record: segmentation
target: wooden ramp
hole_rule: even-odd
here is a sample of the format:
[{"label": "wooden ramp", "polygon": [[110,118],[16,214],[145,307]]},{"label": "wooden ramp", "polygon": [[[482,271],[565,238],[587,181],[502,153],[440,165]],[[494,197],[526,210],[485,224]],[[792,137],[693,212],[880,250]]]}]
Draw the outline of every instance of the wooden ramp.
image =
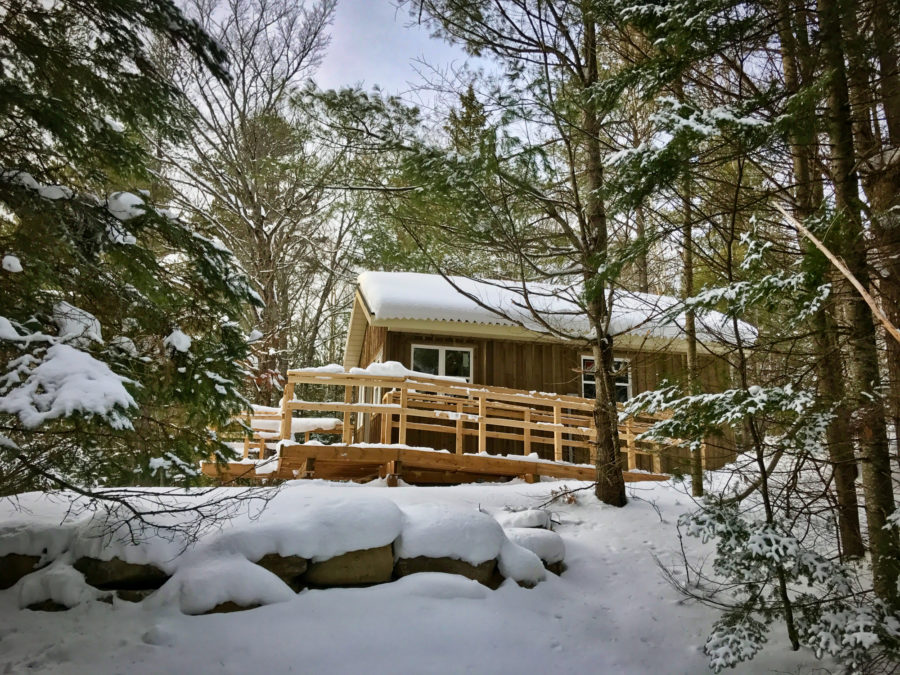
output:
[{"label": "wooden ramp", "polygon": [[[262,480],[289,480],[297,478],[319,478],[331,480],[350,480],[362,482],[381,477],[387,479],[389,485],[396,485],[399,479],[409,483],[427,485],[509,480],[518,477],[533,482],[544,476],[567,479],[594,480],[596,473],[593,466],[533,460],[517,456],[493,456],[478,454],[460,454],[392,445],[345,445],[296,444],[282,446],[279,457],[269,460],[270,464],[248,463],[229,463],[221,466],[209,461],[202,465],[203,474],[225,482],[241,479]],[[624,471],[626,482],[669,480],[669,476],[631,471]]]}]

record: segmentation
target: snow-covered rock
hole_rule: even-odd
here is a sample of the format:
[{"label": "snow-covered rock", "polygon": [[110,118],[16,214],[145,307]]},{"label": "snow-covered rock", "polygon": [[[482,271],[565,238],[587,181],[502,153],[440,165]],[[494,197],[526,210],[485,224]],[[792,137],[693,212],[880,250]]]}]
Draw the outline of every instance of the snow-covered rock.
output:
[{"label": "snow-covered rock", "polygon": [[545,564],[552,564],[562,562],[565,557],[565,545],[562,538],[557,533],[547,530],[535,528],[505,528],[505,532],[510,541],[531,551],[539,557]]},{"label": "snow-covered rock", "polygon": [[497,558],[505,539],[502,528],[492,516],[474,509],[466,510],[442,504],[417,504],[403,507],[403,530],[395,546],[395,556],[399,558],[413,558],[421,556],[435,558],[447,557],[464,561],[474,565]]},{"label": "snow-covered rock", "polygon": [[188,564],[179,569],[174,576],[144,603],[151,608],[177,606],[184,614],[201,614],[209,612],[226,603],[232,603],[238,607],[247,608],[292,600],[295,596],[294,591],[273,573],[239,555],[225,555],[194,559],[194,564]]}]

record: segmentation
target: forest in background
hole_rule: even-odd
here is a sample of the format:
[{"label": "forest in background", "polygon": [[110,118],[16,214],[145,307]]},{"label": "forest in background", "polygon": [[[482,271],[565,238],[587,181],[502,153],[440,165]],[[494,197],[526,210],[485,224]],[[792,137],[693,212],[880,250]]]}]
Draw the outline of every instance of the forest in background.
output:
[{"label": "forest in background", "polygon": [[[579,292],[597,368],[598,497],[609,505],[626,503],[618,457],[610,298],[615,287],[679,296],[688,346],[686,378],[629,401],[628,411],[673,411],[652,433],[698,445],[704,436],[728,427],[744,450],[728,490],[706,497],[680,527],[718,545],[713,572],[698,570],[683,592],[724,611],[706,647],[723,666],[754,656],[776,619],[796,646],[806,645],[861,670],[895,668],[900,631],[897,487],[900,414],[900,139],[900,8],[890,0],[628,2],[624,0],[405,0],[400,9],[439,38],[462,46],[482,66],[435,73],[423,89],[434,103],[426,109],[377,91],[317,89],[314,74],[327,48],[336,0],[297,3],[286,0],[74,0],[46,3],[0,0],[0,353],[0,494],[59,487],[95,495],[101,485],[196,485],[197,461],[210,453],[209,428],[221,427],[249,403],[276,404],[286,368],[339,361],[356,274],[365,269],[424,271],[479,278],[550,282]],[[695,317],[712,308],[733,320],[732,342],[723,354],[733,378],[729,390],[712,395],[698,390]],[[705,481],[696,451],[691,487],[699,500]],[[742,340],[738,319],[759,327],[755,341]],[[97,397],[76,395],[91,382],[104,382]],[[547,324],[549,335],[572,338]]]}]

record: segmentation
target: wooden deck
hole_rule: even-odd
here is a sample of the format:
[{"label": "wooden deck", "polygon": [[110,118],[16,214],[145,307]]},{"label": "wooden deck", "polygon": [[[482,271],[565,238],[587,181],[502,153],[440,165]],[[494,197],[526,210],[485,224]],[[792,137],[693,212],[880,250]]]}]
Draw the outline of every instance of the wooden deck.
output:
[{"label": "wooden deck", "polygon": [[[203,464],[203,473],[224,482],[242,479],[259,480],[310,478],[363,481],[386,478],[389,485],[396,485],[400,479],[412,484],[452,484],[486,481],[504,481],[519,477],[533,483],[543,476],[567,479],[594,480],[596,472],[593,466],[530,460],[524,457],[490,456],[467,454],[461,456],[447,452],[395,446],[294,444],[281,446],[279,457],[273,457],[269,462],[235,463],[219,466],[211,462]],[[668,480],[670,476],[626,471],[624,475],[627,482],[651,480]]]},{"label": "wooden deck", "polygon": [[[589,480],[594,478],[596,432],[592,417],[593,401],[578,397],[478,385],[417,374],[401,377],[385,377],[362,372],[336,372],[312,369],[289,372],[281,409],[254,412],[250,421],[254,436],[244,442],[243,461],[226,465],[204,464],[203,473],[227,482],[236,479],[287,479],[311,477],[365,481],[381,476],[394,483],[400,478],[410,483],[437,484],[518,478],[535,480],[540,476]],[[671,447],[638,440],[637,436],[661,418],[647,415],[625,419],[620,425],[621,459],[627,480],[664,480],[660,458]],[[298,384],[343,388],[343,401],[307,401],[294,398]],[[297,423],[314,420],[295,417],[295,413],[336,415],[331,424],[306,431],[304,445],[295,441]],[[443,440],[428,448],[408,447],[409,431],[425,432]],[[488,454],[488,439],[500,439],[520,451],[510,455]],[[335,445],[310,443],[311,434],[334,436]],[[590,463],[577,464],[564,461],[576,448]],[[637,471],[639,456],[648,457],[652,473]],[[277,442],[281,445],[278,456],[260,466]],[[467,438],[476,442],[476,453],[463,451]]]}]

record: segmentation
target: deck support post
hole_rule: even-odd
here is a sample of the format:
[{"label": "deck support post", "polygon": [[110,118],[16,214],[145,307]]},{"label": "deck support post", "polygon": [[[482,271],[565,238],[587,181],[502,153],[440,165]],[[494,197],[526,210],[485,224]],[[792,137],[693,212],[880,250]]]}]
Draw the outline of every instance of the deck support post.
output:
[{"label": "deck support post", "polygon": [[[352,444],[353,428],[351,422],[351,413],[349,410],[345,410],[343,417],[343,432],[342,437],[343,443],[348,445]],[[352,403],[353,385],[345,384],[344,403],[348,404]]]},{"label": "deck support post", "polygon": [[280,436],[281,440],[292,440],[292,422],[293,412],[290,404],[294,397],[295,384],[289,380],[284,387],[282,401],[281,421]]},{"label": "deck support post", "polygon": [[301,468],[298,473],[298,477],[302,479],[311,479],[315,477],[315,457],[308,457],[303,462]]},{"label": "deck support post", "polygon": [[400,407],[399,422],[398,443],[401,445],[406,445],[407,433],[407,416],[408,394],[408,387],[402,387],[400,395]]},{"label": "deck support post", "polygon": [[555,402],[553,406],[554,426],[554,461],[559,462],[563,460],[561,417],[561,405],[559,402]]},{"label": "deck support post", "polygon": [[484,394],[479,394],[478,397],[479,415],[478,424],[478,452],[482,454],[486,453],[487,429],[486,431],[487,405]]},{"label": "deck support post", "polygon": [[627,470],[634,470],[636,467],[636,444],[632,417],[626,417],[625,426],[625,437],[627,445]]},{"label": "deck support post", "polygon": [[530,426],[531,422],[531,408],[526,408],[524,412],[524,418],[525,426],[523,432],[523,455],[528,457],[531,453],[531,430]]},{"label": "deck support post", "polygon": [[457,402],[456,409],[457,414],[456,425],[455,452],[459,455],[463,454],[464,450],[463,445],[464,436],[463,423],[463,419],[464,409],[462,400]]}]

